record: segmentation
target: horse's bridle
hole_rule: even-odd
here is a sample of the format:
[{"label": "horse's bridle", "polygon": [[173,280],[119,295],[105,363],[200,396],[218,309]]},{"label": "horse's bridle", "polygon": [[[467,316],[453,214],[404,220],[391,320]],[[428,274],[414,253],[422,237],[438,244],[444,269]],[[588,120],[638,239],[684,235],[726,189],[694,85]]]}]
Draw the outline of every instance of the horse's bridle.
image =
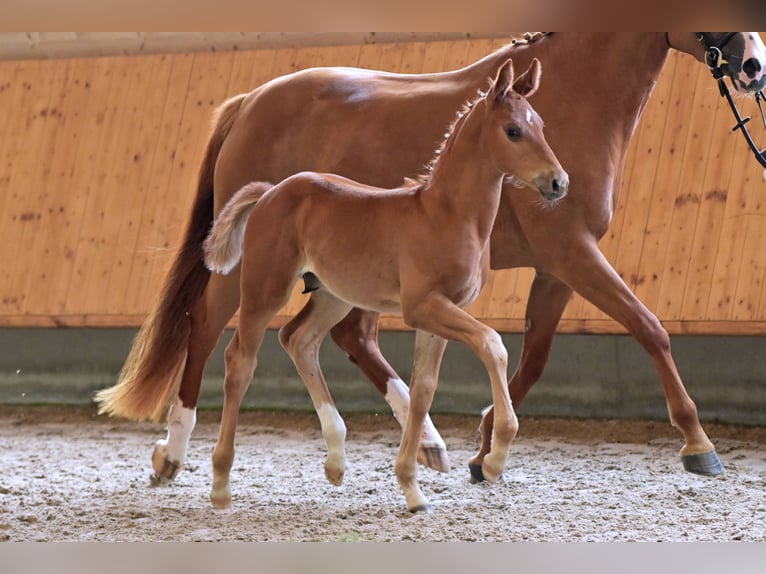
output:
[{"label": "horse's bridle", "polygon": [[[716,40],[711,33],[696,32],[696,36],[705,49],[705,62],[718,84],[721,95],[726,98],[737,122],[731,131],[741,130],[757,161],[766,169],[766,149],[760,151],[755,144],[746,126],[752,117],[742,118],[724,81],[725,75],[723,66],[728,63],[724,57],[722,49],[737,33],[733,32],[726,33]],[[766,98],[762,90],[755,93],[755,98],[765,127],[766,129],[766,119],[762,103]]]}]

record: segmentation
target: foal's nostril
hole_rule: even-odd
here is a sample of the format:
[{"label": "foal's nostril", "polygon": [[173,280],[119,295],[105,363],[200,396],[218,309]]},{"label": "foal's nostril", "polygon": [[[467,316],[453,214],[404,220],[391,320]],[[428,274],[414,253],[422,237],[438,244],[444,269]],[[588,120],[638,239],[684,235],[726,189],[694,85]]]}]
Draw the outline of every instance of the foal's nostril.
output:
[{"label": "foal's nostril", "polygon": [[552,190],[557,193],[559,193],[561,188],[560,184],[558,179],[553,179],[552,184]]},{"label": "foal's nostril", "polygon": [[753,79],[757,73],[758,73],[762,70],[762,66],[758,59],[754,58],[751,58],[744,63],[742,67],[743,72],[749,77],[747,78]]}]

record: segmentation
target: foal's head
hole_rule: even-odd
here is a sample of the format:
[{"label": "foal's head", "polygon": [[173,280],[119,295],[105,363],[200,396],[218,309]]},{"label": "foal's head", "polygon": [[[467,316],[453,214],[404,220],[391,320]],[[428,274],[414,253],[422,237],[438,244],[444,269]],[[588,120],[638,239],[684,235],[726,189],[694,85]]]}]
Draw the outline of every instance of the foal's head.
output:
[{"label": "foal's head", "polygon": [[541,72],[541,63],[535,58],[524,73],[515,79],[512,61],[508,60],[500,69],[485,98],[487,121],[489,153],[496,167],[531,187],[537,188],[544,199],[554,201],[563,198],[568,190],[569,178],[544,138],[542,120],[526,99],[538,89]]}]

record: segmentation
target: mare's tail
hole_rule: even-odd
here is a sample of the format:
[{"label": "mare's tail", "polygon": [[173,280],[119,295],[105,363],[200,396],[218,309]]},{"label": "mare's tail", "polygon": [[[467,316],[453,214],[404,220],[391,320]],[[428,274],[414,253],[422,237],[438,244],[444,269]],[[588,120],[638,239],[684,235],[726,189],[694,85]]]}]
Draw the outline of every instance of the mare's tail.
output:
[{"label": "mare's tail", "polygon": [[215,165],[222,146],[237,116],[246,94],[241,94],[226,101],[218,108],[214,117],[213,127],[199,172],[198,188],[191,215],[186,228],[183,242],[167,275],[159,298],[137,335],[115,386],[97,392],[95,399],[99,406],[99,412],[139,421],[146,420],[159,421],[168,403],[176,391],[185,367],[187,350],[191,329],[190,313],[204,292],[210,275],[203,262],[202,244],[213,220],[214,208],[213,174]]},{"label": "mare's tail", "polygon": [[273,185],[265,182],[252,182],[239,190],[229,201],[221,211],[214,223],[211,231],[204,244],[205,263],[211,271],[223,274],[229,273],[238,263],[242,256],[242,247],[247,216],[260,198]]}]

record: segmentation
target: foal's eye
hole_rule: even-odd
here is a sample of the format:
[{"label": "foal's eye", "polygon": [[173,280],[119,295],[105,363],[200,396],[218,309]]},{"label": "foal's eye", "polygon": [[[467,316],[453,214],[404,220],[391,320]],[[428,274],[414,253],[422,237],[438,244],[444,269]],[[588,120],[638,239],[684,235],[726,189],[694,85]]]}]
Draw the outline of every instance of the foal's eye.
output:
[{"label": "foal's eye", "polygon": [[506,134],[508,138],[512,141],[518,141],[521,139],[522,133],[521,129],[517,126],[511,126],[506,129]]}]

